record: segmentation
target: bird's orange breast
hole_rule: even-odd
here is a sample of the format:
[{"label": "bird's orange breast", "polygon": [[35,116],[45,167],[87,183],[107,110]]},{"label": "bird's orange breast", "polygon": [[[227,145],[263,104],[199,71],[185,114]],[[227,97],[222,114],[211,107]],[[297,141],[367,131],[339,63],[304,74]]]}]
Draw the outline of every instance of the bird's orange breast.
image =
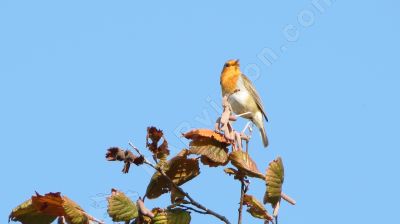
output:
[{"label": "bird's orange breast", "polygon": [[223,71],[221,75],[221,77],[220,81],[223,95],[233,93],[237,88],[237,84],[240,74],[240,72],[232,71]]}]

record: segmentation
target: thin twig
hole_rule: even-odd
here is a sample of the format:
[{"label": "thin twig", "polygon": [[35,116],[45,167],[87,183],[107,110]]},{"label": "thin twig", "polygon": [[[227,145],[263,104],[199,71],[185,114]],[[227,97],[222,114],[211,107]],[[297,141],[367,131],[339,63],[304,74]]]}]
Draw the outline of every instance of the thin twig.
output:
[{"label": "thin twig", "polygon": [[[190,204],[202,210],[207,214],[214,216],[222,221],[227,224],[231,224],[230,223],[227,218],[217,213],[212,210],[207,208],[198,202],[194,200],[191,196],[180,187],[173,182],[160,167],[156,167],[155,165],[150,162],[144,157],[144,163],[150,166],[161,174],[171,185],[173,187],[186,197],[189,200]],[[138,148],[134,146],[130,141],[129,144],[132,148],[136,150],[136,151],[139,155],[143,156],[143,155]]]},{"label": "thin twig", "polygon": [[105,222],[97,219],[94,217],[85,212],[82,213],[85,214],[88,218],[90,220],[99,224],[105,224]]},{"label": "thin twig", "polygon": [[186,210],[188,210],[201,214],[207,215],[209,213],[202,211],[198,210],[194,208],[180,204],[178,205],[177,206]]},{"label": "thin twig", "polygon": [[243,180],[240,180],[241,184],[241,189],[240,204],[238,211],[238,224],[241,224],[242,222],[242,215],[243,205],[245,190],[245,185]]},{"label": "thin twig", "polygon": [[282,192],[281,194],[281,198],[283,199],[292,205],[296,205],[296,201],[287,195]]}]

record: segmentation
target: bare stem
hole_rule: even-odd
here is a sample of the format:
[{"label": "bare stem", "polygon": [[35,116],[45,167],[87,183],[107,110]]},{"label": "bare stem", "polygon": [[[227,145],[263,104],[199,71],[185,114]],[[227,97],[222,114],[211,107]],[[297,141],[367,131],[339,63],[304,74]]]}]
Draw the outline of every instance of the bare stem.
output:
[{"label": "bare stem", "polygon": [[227,224],[231,224],[227,218],[217,213],[212,210],[207,208],[198,202],[194,200],[191,196],[180,187],[173,182],[166,174],[161,168],[157,167],[146,159],[137,147],[135,147],[130,141],[129,144],[133,149],[135,149],[138,154],[144,158],[144,163],[150,166],[161,174],[171,185],[173,187],[186,197],[189,200],[190,204],[204,211],[204,214],[208,214],[213,216],[219,219],[225,223]]},{"label": "bare stem", "polygon": [[281,194],[281,198],[288,202],[289,203],[293,205],[297,204],[296,203],[296,201],[287,195],[282,192]]},{"label": "bare stem", "polygon": [[241,189],[240,204],[238,211],[238,224],[241,224],[242,222],[242,215],[243,205],[245,190],[245,185],[243,180],[239,180],[241,181]]},{"label": "bare stem", "polygon": [[188,210],[201,214],[207,215],[209,213],[207,213],[203,211],[198,210],[194,208],[180,204],[177,206],[186,210]]},{"label": "bare stem", "polygon": [[94,217],[85,212],[83,212],[88,218],[90,220],[99,224],[105,224],[105,222],[97,219]]}]

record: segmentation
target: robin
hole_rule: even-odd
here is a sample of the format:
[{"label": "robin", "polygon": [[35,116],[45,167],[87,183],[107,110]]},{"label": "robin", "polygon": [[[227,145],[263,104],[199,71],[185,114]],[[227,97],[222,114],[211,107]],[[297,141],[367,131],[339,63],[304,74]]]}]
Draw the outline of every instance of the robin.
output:
[{"label": "robin", "polygon": [[268,140],[265,129],[264,124],[263,118],[265,117],[266,121],[268,121],[262,102],[254,86],[250,80],[245,75],[241,73],[240,68],[239,60],[228,60],[225,64],[221,73],[220,82],[223,96],[230,95],[228,99],[234,113],[252,121],[256,125],[260,131],[264,147],[268,147]]}]

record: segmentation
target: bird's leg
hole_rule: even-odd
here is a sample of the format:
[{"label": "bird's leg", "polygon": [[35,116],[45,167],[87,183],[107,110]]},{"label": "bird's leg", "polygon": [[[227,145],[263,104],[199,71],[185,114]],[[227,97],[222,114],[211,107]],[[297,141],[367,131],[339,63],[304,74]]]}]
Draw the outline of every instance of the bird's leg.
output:
[{"label": "bird's leg", "polygon": [[251,112],[247,112],[237,115],[236,116],[236,117],[240,117],[245,116],[251,114]]},{"label": "bird's leg", "polygon": [[252,123],[250,120],[249,123],[248,121],[241,133],[245,133],[245,131],[249,128]]},{"label": "bird's leg", "polygon": [[[241,134],[241,139],[246,141],[246,152],[248,152],[248,145],[252,135],[252,128],[253,124],[250,120],[245,126],[245,127],[240,134]],[[245,133],[248,128],[249,130],[249,135],[246,135]]]}]

